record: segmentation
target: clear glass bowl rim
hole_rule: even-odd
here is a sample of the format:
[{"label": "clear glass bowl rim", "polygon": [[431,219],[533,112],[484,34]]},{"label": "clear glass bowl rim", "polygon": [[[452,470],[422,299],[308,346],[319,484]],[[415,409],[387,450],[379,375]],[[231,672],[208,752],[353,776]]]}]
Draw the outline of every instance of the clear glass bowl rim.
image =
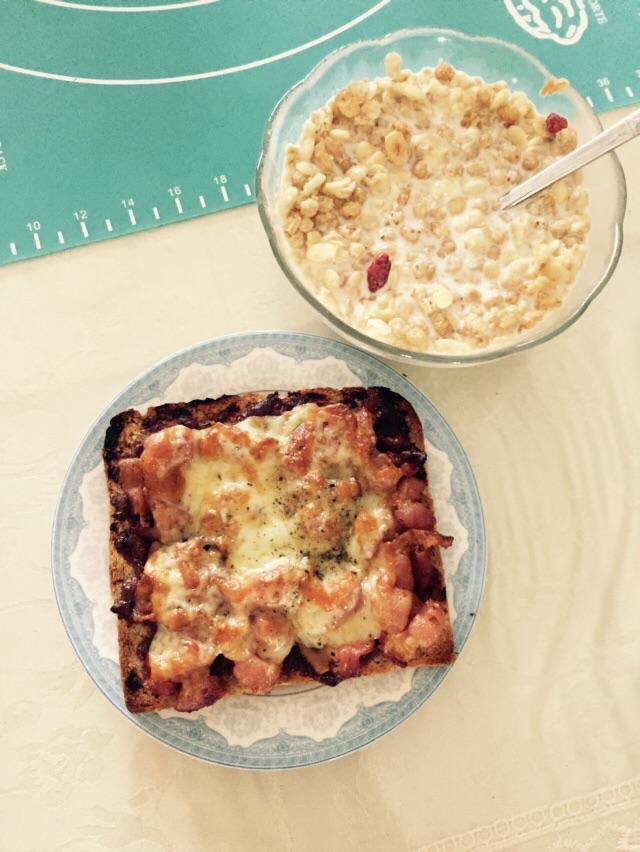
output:
[{"label": "clear glass bowl rim", "polygon": [[[266,185],[266,173],[274,127],[281,114],[298,91],[311,85],[322,76],[326,69],[349,54],[370,46],[394,45],[405,38],[424,37],[442,37],[473,43],[496,45],[513,52],[531,64],[548,79],[554,76],[541,62],[519,46],[494,37],[469,35],[452,29],[419,27],[402,29],[378,38],[359,40],[339,47],[326,56],[284,94],[274,108],[266,125],[256,173],[256,197],[259,214],[273,253],[282,271],[297,291],[321,316],[329,326],[333,326],[345,337],[367,351],[396,361],[427,366],[456,366],[481,364],[527,350],[556,337],[576,322],[606,285],[615,271],[623,246],[623,225],[627,200],[626,180],[619,160],[613,151],[606,155],[616,175],[615,191],[618,195],[615,221],[611,224],[614,230],[612,250],[603,274],[581,303],[559,324],[536,336],[498,348],[455,354],[411,351],[392,346],[369,336],[350,326],[326,308],[300,280],[281,254],[275,229],[269,214],[269,199]],[[566,90],[581,109],[585,110],[602,130],[600,119],[583,96],[571,86]]]}]

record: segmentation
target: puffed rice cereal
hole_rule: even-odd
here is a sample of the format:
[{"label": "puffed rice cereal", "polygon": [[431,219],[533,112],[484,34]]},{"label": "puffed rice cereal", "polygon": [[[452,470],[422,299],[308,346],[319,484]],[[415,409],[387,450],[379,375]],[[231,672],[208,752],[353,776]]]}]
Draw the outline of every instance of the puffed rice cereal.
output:
[{"label": "puffed rice cereal", "polygon": [[505,82],[489,83],[470,77],[445,63],[413,73],[402,69],[399,55],[388,54],[385,64],[387,77],[352,82],[306,121],[299,143],[287,147],[278,211],[294,260],[309,288],[330,311],[354,328],[382,342],[407,350],[444,352],[477,349],[532,328],[562,302],[583,261],[589,224],[587,212],[588,195],[577,172],[514,209],[499,212],[498,199],[510,188],[576,147],[576,134],[561,115],[541,116],[523,93],[511,91]]}]

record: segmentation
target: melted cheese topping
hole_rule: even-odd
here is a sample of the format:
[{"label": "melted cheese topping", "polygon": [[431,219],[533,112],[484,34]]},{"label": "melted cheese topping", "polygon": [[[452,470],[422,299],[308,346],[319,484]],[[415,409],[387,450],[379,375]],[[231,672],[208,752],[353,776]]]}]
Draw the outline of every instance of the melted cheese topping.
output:
[{"label": "melted cheese topping", "polygon": [[[235,425],[217,423],[207,429],[176,431],[179,454],[173,461],[163,454],[161,474],[181,483],[173,503],[165,495],[155,520],[161,532],[167,515],[181,518],[179,527],[167,520],[162,542],[178,528],[184,540],[164,543],[148,559],[144,572],[154,580],[150,606],[158,626],[149,654],[152,677],[173,680],[200,666],[209,665],[219,653],[236,662],[254,655],[280,663],[297,642],[312,648],[334,647],[380,636],[381,630],[372,609],[376,577],[381,569],[376,559],[380,543],[393,525],[391,498],[400,473],[384,455],[377,453],[370,414],[355,414],[343,405],[319,407],[308,403],[280,416],[251,417]],[[154,442],[174,440],[170,429]],[[154,508],[154,493],[148,493],[150,504]]]},{"label": "melted cheese topping", "polygon": [[299,642],[311,648],[321,648],[326,646],[335,647],[365,639],[377,639],[380,634],[380,628],[372,612],[370,603],[365,604],[338,627],[330,627],[331,622],[322,610],[310,603],[303,603],[298,609],[295,617],[296,637]]}]

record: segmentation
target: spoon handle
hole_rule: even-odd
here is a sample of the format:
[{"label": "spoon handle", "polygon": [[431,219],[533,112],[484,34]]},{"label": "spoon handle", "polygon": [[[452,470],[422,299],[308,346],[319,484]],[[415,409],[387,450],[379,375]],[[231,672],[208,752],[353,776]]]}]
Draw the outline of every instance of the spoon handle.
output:
[{"label": "spoon handle", "polygon": [[640,134],[640,109],[637,109],[592,139],[512,189],[499,199],[500,210],[505,210],[525,200],[576,170],[582,167]]}]

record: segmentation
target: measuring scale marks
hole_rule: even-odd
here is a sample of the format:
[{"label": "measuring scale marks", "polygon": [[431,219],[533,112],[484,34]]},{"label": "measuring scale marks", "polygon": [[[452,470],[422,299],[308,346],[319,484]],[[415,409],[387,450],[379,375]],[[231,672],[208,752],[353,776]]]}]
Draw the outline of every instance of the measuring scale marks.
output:
[{"label": "measuring scale marks", "polygon": [[[132,229],[144,230],[158,224],[177,221],[181,218],[190,218],[201,215],[203,211],[223,209],[225,205],[236,206],[253,200],[253,190],[247,182],[243,185],[244,197],[231,203],[226,175],[213,177],[214,188],[218,187],[219,199],[211,196],[209,205],[204,195],[199,194],[194,205],[193,199],[183,201],[181,186],[170,187],[167,191],[174,203],[175,209],[164,199],[147,211],[137,207],[133,197],[121,200],[122,209],[116,208],[111,216],[102,221],[94,216],[90,221],[87,209],[73,211],[73,221],[65,226],[66,232],[60,229],[53,235],[52,231],[42,231],[42,223],[37,219],[27,222],[27,230],[31,234],[36,251],[43,250],[43,239],[47,244],[48,250],[53,251],[61,247],[81,244],[85,241],[100,241],[109,237],[131,233]],[[19,251],[16,242],[9,242],[9,249],[13,257],[17,258]],[[54,236],[57,238],[57,244],[48,245]],[[91,224],[92,232],[88,232]]]},{"label": "measuring scale marks", "polygon": [[637,47],[640,37],[636,0],[351,0],[315,0],[78,0],[2,0],[0,10],[0,264],[91,243],[253,202],[255,170],[268,117],[280,97],[330,52],[351,41],[379,37],[405,27],[442,27],[478,35],[491,35],[522,46],[558,76],[566,76],[597,110],[632,104],[640,93]]}]

